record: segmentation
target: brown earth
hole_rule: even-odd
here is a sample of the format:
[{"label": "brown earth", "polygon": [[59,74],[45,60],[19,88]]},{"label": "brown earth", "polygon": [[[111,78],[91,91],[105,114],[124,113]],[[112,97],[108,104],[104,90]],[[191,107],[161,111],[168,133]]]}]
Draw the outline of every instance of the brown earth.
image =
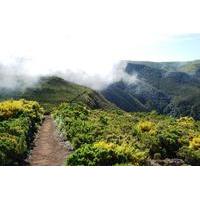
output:
[{"label": "brown earth", "polygon": [[69,153],[68,149],[65,147],[63,142],[59,139],[57,134],[55,125],[51,116],[46,116],[44,121],[40,129],[34,142],[34,146],[29,157],[27,161],[28,165],[35,166],[59,166],[64,165],[64,161]]}]

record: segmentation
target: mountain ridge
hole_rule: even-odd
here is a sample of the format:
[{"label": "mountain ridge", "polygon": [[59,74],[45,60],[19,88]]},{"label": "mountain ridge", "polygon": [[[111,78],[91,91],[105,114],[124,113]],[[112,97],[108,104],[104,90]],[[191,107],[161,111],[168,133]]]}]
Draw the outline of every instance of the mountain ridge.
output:
[{"label": "mountain ridge", "polygon": [[[137,102],[149,111],[154,110],[158,112],[163,114],[167,114],[175,116],[182,116],[188,115],[194,117],[195,119],[199,119],[200,105],[198,99],[200,99],[200,69],[197,67],[200,65],[200,61],[198,59],[197,61],[185,62],[186,63],[171,62],[171,65],[173,65],[173,71],[171,66],[165,64],[169,62],[151,62],[133,61],[127,62],[124,72],[131,76],[132,75],[137,75],[138,81],[131,84],[127,84],[122,80],[116,83],[112,83],[108,88],[102,91],[102,94],[110,101],[115,104],[122,109],[133,112],[134,111],[144,111],[135,103],[137,99]],[[190,68],[191,64],[195,64],[196,71],[190,72],[186,72],[181,69],[185,69]],[[120,100],[122,96],[128,103],[135,104],[127,108],[125,104]],[[123,84],[123,88],[120,92],[120,89]],[[124,97],[124,92],[128,96]]]},{"label": "mountain ridge", "polygon": [[[76,84],[65,80],[59,77],[55,76],[47,76],[45,77],[41,77],[38,82],[31,87],[27,87],[26,89],[20,90],[21,89],[15,90],[16,89],[12,90],[5,89],[0,91],[0,100],[10,99],[11,98],[15,99],[19,99],[23,98],[29,100],[33,100],[37,101],[43,105],[47,110],[51,110],[52,108],[53,107],[58,105],[64,102],[69,102],[73,100],[76,102],[83,103],[90,107],[95,109],[97,108],[108,109],[112,109],[116,107],[107,100],[99,93],[87,87]],[[75,98],[78,97],[77,99]]]}]

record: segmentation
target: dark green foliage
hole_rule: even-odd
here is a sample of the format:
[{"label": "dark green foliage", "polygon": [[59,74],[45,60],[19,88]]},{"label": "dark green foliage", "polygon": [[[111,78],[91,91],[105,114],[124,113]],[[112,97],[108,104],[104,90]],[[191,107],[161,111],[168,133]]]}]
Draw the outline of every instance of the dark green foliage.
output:
[{"label": "dark green foliage", "polygon": [[165,158],[175,158],[176,156],[176,154],[180,147],[181,146],[179,142],[179,136],[176,134],[172,132],[171,133],[169,132],[165,132],[159,135],[158,136],[159,142],[159,146],[161,150],[161,152],[160,152],[162,157]]},{"label": "dark green foliage", "polygon": [[200,149],[196,150],[190,149],[192,148],[184,147],[180,150],[179,155],[180,157],[184,159],[186,163],[192,165],[196,166],[200,166]]}]

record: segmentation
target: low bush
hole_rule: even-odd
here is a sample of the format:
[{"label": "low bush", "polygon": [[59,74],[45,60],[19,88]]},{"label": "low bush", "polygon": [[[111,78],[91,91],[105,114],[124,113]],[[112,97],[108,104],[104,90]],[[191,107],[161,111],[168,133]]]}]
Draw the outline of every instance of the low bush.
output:
[{"label": "low bush", "polygon": [[103,141],[92,144],[87,144],[78,149],[72,154],[67,158],[67,164],[73,166],[77,165],[96,166],[107,166],[124,164],[141,165],[145,163],[146,155],[146,153],[137,151],[133,148],[132,148],[127,145],[122,145],[120,146],[113,143],[107,143]]},{"label": "low bush", "polygon": [[16,164],[23,161],[29,150],[30,145],[33,139],[34,135],[43,119],[43,115],[44,111],[37,102],[21,100],[17,101],[11,100],[12,101],[7,101],[0,103],[0,165],[11,165]]},{"label": "low bush", "polygon": [[196,166],[200,166],[200,149],[196,150],[193,149],[188,147],[182,147],[179,152],[180,159],[181,157],[185,162],[187,164]]},{"label": "low bush", "polygon": [[200,122],[190,117],[182,117],[178,119],[168,116],[160,115],[154,112],[148,113],[131,113],[100,110],[90,110],[82,105],[75,105],[63,104],[52,114],[55,120],[62,136],[73,145],[74,151],[67,160],[67,165],[142,165],[147,164],[149,160],[159,159],[161,160],[172,159],[182,159],[187,164],[195,165],[199,162],[200,140]]},{"label": "low bush", "polygon": [[152,130],[154,130],[152,129],[156,126],[155,125],[153,122],[149,121],[143,121],[138,123],[138,127],[141,132],[150,132]]}]

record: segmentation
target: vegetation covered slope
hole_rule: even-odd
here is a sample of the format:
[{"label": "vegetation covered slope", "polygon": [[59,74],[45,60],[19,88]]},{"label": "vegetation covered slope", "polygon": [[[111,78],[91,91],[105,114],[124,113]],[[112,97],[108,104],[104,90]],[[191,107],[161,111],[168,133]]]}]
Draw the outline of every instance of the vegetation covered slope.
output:
[{"label": "vegetation covered slope", "polygon": [[194,60],[196,61],[187,62],[183,65],[181,67],[177,68],[177,71],[180,71],[192,74],[195,74],[200,68],[200,60]]},{"label": "vegetation covered slope", "polygon": [[34,135],[43,119],[43,115],[44,111],[37,102],[31,101],[27,101],[23,100],[15,101],[11,100],[11,101],[0,102],[0,165],[9,165],[18,164],[23,161],[23,160],[27,154]]},{"label": "vegetation covered slope", "polygon": [[[73,101],[73,98],[75,102],[82,102],[89,106],[91,108],[114,108],[115,106],[113,105],[105,99],[102,95],[95,91],[86,87],[82,86],[66,81],[64,79],[57,77],[53,76],[51,77],[44,77],[39,80],[38,83],[31,87],[27,88],[24,90],[11,90],[9,93],[9,90],[1,90],[0,93],[0,99],[13,98],[18,99],[23,98],[29,100],[33,100],[37,101],[47,110],[52,110],[52,107],[59,105],[60,103]],[[78,95],[82,94],[81,96]],[[79,96],[78,98],[75,97]]]},{"label": "vegetation covered slope", "polygon": [[[108,100],[114,103],[121,108],[127,111],[144,111],[144,107],[147,111],[156,110],[160,113],[169,114],[175,116],[191,116],[196,119],[200,119],[200,101],[199,103],[200,95],[200,75],[198,67],[196,67],[196,71],[192,73],[186,73],[184,69],[188,66],[193,65],[199,65],[198,61],[194,62],[184,62],[180,63],[176,62],[172,63],[164,63],[142,62],[128,62],[124,72],[130,75],[135,74],[137,75],[138,81],[131,84],[128,84],[122,81],[112,84],[106,89],[102,93]],[[128,104],[132,104],[132,106],[125,106],[127,105],[126,101]],[[125,101],[121,101],[122,98]]]},{"label": "vegetation covered slope", "polygon": [[189,117],[182,117],[178,119],[169,116],[159,115],[154,112],[148,113],[128,113],[121,111],[112,111],[90,110],[81,105],[73,104],[75,105],[63,104],[53,113],[54,118],[62,136],[65,139],[70,141],[75,151],[67,158],[66,163],[68,165],[151,165],[152,162],[163,165],[184,165],[182,164],[196,165],[200,165],[200,123]]}]

